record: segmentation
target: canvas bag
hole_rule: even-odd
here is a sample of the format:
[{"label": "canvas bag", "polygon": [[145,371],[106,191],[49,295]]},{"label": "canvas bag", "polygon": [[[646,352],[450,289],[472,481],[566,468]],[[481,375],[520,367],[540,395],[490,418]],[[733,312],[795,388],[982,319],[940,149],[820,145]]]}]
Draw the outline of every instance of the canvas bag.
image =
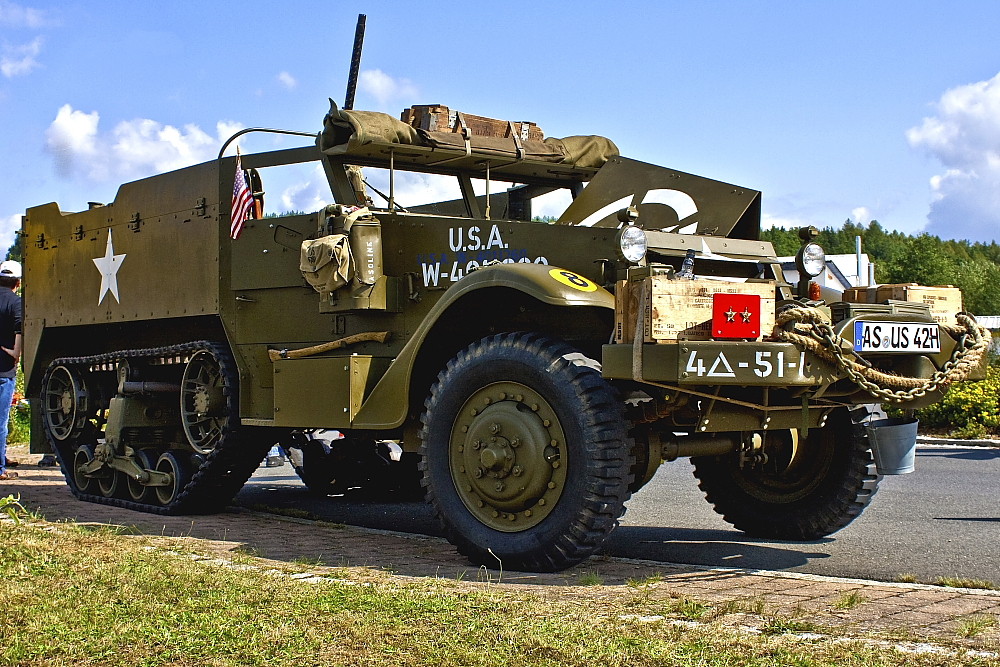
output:
[{"label": "canvas bag", "polygon": [[332,292],[348,283],[354,277],[354,268],[347,234],[333,234],[316,239],[306,240],[301,243],[300,260],[300,270],[304,278],[316,291],[324,294]]}]

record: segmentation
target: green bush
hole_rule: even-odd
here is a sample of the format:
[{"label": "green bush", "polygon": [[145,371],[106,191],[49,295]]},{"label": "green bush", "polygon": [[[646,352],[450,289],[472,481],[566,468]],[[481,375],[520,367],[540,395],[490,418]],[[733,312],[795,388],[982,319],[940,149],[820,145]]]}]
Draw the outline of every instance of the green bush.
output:
[{"label": "green bush", "polygon": [[14,399],[10,412],[10,419],[8,425],[8,444],[22,444],[30,442],[30,407],[28,402],[24,397],[24,381],[23,374],[19,368],[17,373],[16,380]]},{"label": "green bush", "polygon": [[1000,436],[1000,368],[990,367],[987,371],[987,378],[983,381],[958,383],[950,389],[941,402],[915,412],[922,426],[938,429],[947,429],[950,435],[960,438],[983,438]]}]

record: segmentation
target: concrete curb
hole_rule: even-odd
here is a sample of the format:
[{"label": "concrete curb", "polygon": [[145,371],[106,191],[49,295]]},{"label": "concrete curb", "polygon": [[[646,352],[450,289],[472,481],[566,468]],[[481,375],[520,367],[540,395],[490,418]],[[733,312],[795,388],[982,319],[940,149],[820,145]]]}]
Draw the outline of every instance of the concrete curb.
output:
[{"label": "concrete curb", "polygon": [[917,445],[946,445],[960,447],[989,447],[1000,448],[1000,440],[990,439],[967,440],[947,438],[931,436],[917,436]]}]

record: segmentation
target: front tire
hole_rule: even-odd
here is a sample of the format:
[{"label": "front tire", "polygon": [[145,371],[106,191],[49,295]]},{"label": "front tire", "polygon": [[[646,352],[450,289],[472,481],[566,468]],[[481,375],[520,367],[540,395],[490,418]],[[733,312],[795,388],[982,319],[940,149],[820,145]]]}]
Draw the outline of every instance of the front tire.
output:
[{"label": "front tire", "polygon": [[421,434],[421,463],[427,495],[453,544],[475,563],[515,570],[556,571],[578,563],[596,551],[616,525],[629,496],[632,460],[622,402],[596,369],[573,361],[580,354],[567,344],[538,334],[514,333],[485,338],[462,350],[440,373],[426,401]]},{"label": "front tire", "polygon": [[706,498],[726,521],[750,536],[782,540],[809,541],[819,539],[840,530],[860,515],[876,492],[880,478],[875,474],[873,458],[862,427],[852,423],[846,410],[840,410],[824,428],[811,429],[807,438],[799,439],[797,431],[767,432],[763,450],[768,459],[754,464],[742,460],[739,452],[721,456],[693,457],[694,473]]}]

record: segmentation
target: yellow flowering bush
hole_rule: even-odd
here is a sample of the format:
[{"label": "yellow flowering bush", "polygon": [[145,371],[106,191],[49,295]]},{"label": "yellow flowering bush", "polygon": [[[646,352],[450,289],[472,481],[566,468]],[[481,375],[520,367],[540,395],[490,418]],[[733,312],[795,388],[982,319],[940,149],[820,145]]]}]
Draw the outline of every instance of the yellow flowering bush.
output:
[{"label": "yellow flowering bush", "polygon": [[987,378],[983,381],[958,383],[950,389],[941,402],[917,411],[922,426],[949,430],[952,436],[962,438],[979,438],[1000,437],[1000,368],[991,367],[987,369]]}]

